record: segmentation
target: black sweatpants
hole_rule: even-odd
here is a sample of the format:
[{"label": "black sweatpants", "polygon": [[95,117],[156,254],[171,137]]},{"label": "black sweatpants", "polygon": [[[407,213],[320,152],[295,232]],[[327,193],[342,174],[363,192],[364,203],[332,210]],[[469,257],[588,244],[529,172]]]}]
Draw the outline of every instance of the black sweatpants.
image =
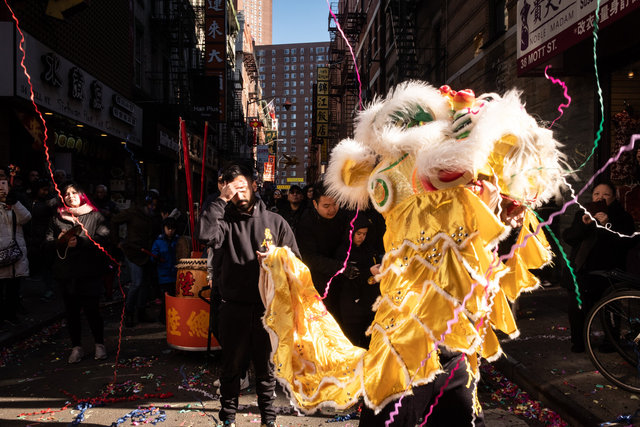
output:
[{"label": "black sweatpants", "polygon": [[574,284],[571,282],[568,289],[568,312],[571,334],[571,340],[572,344],[580,347],[584,347],[584,325],[586,320],[586,316],[605,293],[610,285],[605,278],[582,272],[578,273],[577,277],[582,305],[582,308],[579,307],[576,296]]},{"label": "black sweatpants", "polygon": [[17,321],[17,308],[20,302],[19,294],[20,282],[20,278],[6,278],[4,279],[0,279],[0,322],[5,319],[12,321]]},{"label": "black sweatpants", "polygon": [[264,328],[261,319],[264,314],[265,309],[261,302],[253,304],[246,304],[222,301],[219,313],[219,338],[222,348],[222,371],[220,379],[221,404],[220,419],[224,421],[235,421],[240,390],[240,381],[250,361],[253,362],[256,380],[256,390],[262,423],[267,423],[276,419],[276,412],[273,404],[275,400],[274,394],[276,382],[273,369],[273,365],[270,361],[271,345],[268,334]]},{"label": "black sweatpants", "polygon": [[[471,426],[481,427],[485,425],[482,411],[473,418],[474,401],[473,397],[476,386],[475,382],[469,376],[466,359],[462,361],[462,354],[443,351],[440,355],[440,359],[444,372],[438,375],[432,383],[412,388],[413,395],[405,395],[398,415],[395,415],[391,426],[414,426],[423,422],[426,415],[458,363],[460,360],[458,367],[437,402],[427,420],[426,427]],[[365,427],[384,427],[395,407],[397,400],[387,404],[377,416],[372,409],[363,406],[359,425]]]},{"label": "black sweatpants", "polygon": [[81,346],[81,335],[82,325],[81,315],[83,312],[87,319],[95,344],[104,344],[104,322],[100,312],[99,301],[100,297],[97,295],[81,295],[77,293],[73,293],[63,292],[63,300],[65,307],[68,326],[67,325],[73,347]]}]

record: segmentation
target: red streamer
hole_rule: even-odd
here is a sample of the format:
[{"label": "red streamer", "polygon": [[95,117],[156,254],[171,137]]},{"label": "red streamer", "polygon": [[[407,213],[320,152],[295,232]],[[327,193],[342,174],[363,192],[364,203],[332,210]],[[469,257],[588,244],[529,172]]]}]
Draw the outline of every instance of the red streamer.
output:
[{"label": "red streamer", "polygon": [[105,406],[109,404],[131,401],[154,399],[167,399],[174,396],[172,392],[162,393],[146,393],[142,395],[134,395],[123,397],[119,397],[107,398],[103,397],[95,398],[83,398],[81,399],[74,395],[62,390],[62,393],[70,397],[73,400],[68,402],[63,406],[57,409],[48,408],[44,410],[26,413],[22,413],[18,414],[18,417],[22,417],[38,415],[50,413],[50,414],[64,411],[82,403],[89,403],[93,406]]},{"label": "red streamer", "polygon": [[[35,101],[35,97],[31,77],[25,65],[26,51],[24,47],[25,43],[25,38],[20,26],[19,21],[13,10],[9,5],[8,0],[3,0],[8,9],[16,25],[16,29],[20,35],[19,49],[22,54],[20,64],[27,79],[30,92],[29,98],[33,106],[34,110],[37,114],[43,125],[43,132],[44,136],[43,143],[47,167],[57,195],[64,205],[64,198],[54,178],[53,170],[48,145],[48,128],[45,120]],[[124,299],[125,294],[120,281],[121,268],[119,263],[107,252],[105,248],[95,241],[89,234],[84,226],[78,221],[89,240],[105,254],[114,264],[118,266],[118,278],[121,295]],[[121,347],[122,325],[124,317],[124,304],[123,306],[120,324],[116,357],[116,366],[119,356]],[[117,373],[117,367],[113,375],[113,383],[116,383]]]},{"label": "red streamer", "polygon": [[188,140],[186,128],[186,122],[180,118],[179,118],[183,151],[186,180],[187,190],[189,209],[190,233],[192,244],[192,250],[196,252],[195,229],[195,222],[193,210],[193,193],[191,177],[191,171],[189,157]]},{"label": "red streamer", "polygon": [[205,175],[205,166],[206,152],[208,132],[208,121],[205,121],[204,136],[203,148],[202,155],[202,163],[201,176],[200,197],[200,201],[199,205],[200,209],[202,209],[204,189]]}]

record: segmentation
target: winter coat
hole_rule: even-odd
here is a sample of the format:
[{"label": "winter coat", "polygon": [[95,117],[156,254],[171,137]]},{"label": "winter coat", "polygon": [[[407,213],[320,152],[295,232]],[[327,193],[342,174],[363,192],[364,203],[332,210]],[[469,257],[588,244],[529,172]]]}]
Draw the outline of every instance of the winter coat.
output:
[{"label": "winter coat", "polygon": [[[365,313],[373,319],[372,305],[380,295],[379,283],[369,284],[368,281],[371,276],[370,268],[378,262],[374,252],[365,242],[359,246],[352,245],[351,250],[349,254],[348,263],[353,265],[359,269],[359,275],[352,279],[347,278],[343,273],[339,277],[342,283],[340,297],[341,303],[346,303],[346,306],[351,308],[341,315],[341,319],[347,321],[351,317],[358,317]],[[338,252],[341,254],[346,253],[348,246]]]},{"label": "winter coat", "polygon": [[157,237],[153,244],[151,251],[156,257],[154,261],[156,265],[158,276],[158,283],[160,284],[175,283],[177,275],[176,260],[176,249],[178,238],[174,236],[174,238],[170,239],[163,233]]},{"label": "winter coat", "polygon": [[[86,209],[86,213],[78,214],[75,220],[67,211],[59,210],[50,223],[46,237],[46,250],[53,252],[52,277],[66,286],[71,286],[75,287],[66,289],[69,293],[80,292],[87,294],[99,294],[100,289],[91,289],[75,288],[77,282],[90,281],[85,279],[97,278],[106,273],[109,263],[109,259],[87,236],[87,232],[93,240],[102,245],[108,241],[109,231],[104,218],[96,209]],[[82,230],[77,236],[77,247],[68,247],[57,240],[61,232],[69,230],[77,224],[76,220],[80,222],[87,231]],[[81,282],[77,285],[82,286]]]},{"label": "winter coat", "polygon": [[55,198],[37,199],[30,199],[26,206],[32,215],[31,221],[24,227],[25,239],[28,245],[30,252],[32,248],[39,249],[42,245],[45,239],[46,233],[51,219],[55,214],[58,203]]},{"label": "winter coat", "polygon": [[160,216],[155,214],[145,207],[132,207],[112,216],[111,221],[112,225],[127,224],[127,233],[125,241],[121,245],[123,251],[127,259],[137,265],[141,266],[145,264],[149,261],[149,255],[144,251],[150,251],[155,238],[161,229],[161,220]]},{"label": "winter coat", "polygon": [[[585,213],[580,209],[575,215],[572,225],[563,232],[563,238],[572,248],[570,258],[573,268],[578,272],[587,272],[599,270],[610,270],[616,268],[624,268],[628,246],[632,240],[622,238],[607,230],[596,227],[595,221],[589,224],[584,224],[582,218]],[[615,200],[608,206],[607,211],[612,231],[628,235],[634,232],[634,225],[633,218],[627,213],[619,202]]]},{"label": "winter coat", "polygon": [[29,199],[27,207],[32,215],[31,221],[24,227],[25,240],[27,244],[29,263],[30,261],[30,272],[32,276],[37,276],[43,274],[45,265],[51,265],[52,259],[48,256],[53,254],[44,250],[44,243],[48,227],[52,218],[56,213],[56,208],[58,204],[57,200],[54,198],[41,199],[37,198],[35,199]]},{"label": "winter coat", "polygon": [[303,215],[305,210],[305,206],[301,203],[297,210],[292,210],[290,203],[286,202],[288,203],[282,205],[276,212],[284,218],[290,226],[293,232],[295,233],[299,222]]},{"label": "winter coat", "polygon": [[300,248],[302,260],[309,268],[314,285],[321,295],[325,292],[325,288],[328,281],[343,265],[346,254],[338,254],[338,250],[341,246],[349,230],[349,218],[347,212],[339,211],[333,219],[327,219],[320,216],[315,208],[305,210],[297,226],[296,233],[296,238]]},{"label": "winter coat", "polygon": [[204,209],[199,223],[199,236],[200,240],[215,251],[215,257],[220,257],[213,263],[220,268],[215,280],[223,300],[241,303],[261,303],[258,285],[260,268],[257,257],[256,251],[265,251],[265,240],[271,237],[271,245],[279,247],[287,246],[298,256],[298,249],[294,235],[286,221],[276,213],[269,211],[261,200],[257,199],[251,213],[245,213],[238,211],[232,203],[227,204],[223,199],[217,199]]},{"label": "winter coat", "polygon": [[0,279],[3,279],[29,276],[29,265],[27,255],[27,249],[24,237],[22,226],[28,222],[31,218],[31,214],[23,204],[18,201],[14,205],[10,205],[0,202],[0,248],[4,248],[9,245],[13,236],[13,228],[12,211],[15,216],[16,222],[16,240],[23,254],[20,260],[12,265],[0,268]]}]

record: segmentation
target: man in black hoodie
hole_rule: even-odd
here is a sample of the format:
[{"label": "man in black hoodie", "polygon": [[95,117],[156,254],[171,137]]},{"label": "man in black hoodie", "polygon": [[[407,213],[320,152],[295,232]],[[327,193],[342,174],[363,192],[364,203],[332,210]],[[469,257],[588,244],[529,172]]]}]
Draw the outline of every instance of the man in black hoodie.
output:
[{"label": "man in black hoodie", "polygon": [[256,380],[256,389],[263,427],[275,425],[276,413],[273,405],[275,398],[274,392],[276,383],[270,358],[271,348],[270,339],[262,323],[265,308],[262,302],[258,287],[260,268],[259,252],[265,252],[269,246],[288,246],[298,256],[298,248],[291,228],[281,216],[267,210],[263,202],[254,196],[255,182],[249,169],[233,164],[222,173],[222,186],[220,196],[205,207],[200,218],[199,239],[215,251],[215,256],[222,257],[215,264],[220,267],[216,279],[222,301],[218,319],[219,338],[222,346],[221,405],[220,418],[224,425],[235,425],[241,376],[249,361],[253,362]]}]

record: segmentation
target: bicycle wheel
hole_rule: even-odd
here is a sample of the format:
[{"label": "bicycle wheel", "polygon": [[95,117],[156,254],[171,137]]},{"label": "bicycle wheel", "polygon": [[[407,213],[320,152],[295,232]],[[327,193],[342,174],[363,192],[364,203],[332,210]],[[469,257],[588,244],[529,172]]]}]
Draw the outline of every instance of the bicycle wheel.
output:
[{"label": "bicycle wheel", "polygon": [[588,315],[585,326],[584,335],[587,353],[594,365],[604,377],[616,385],[626,390],[640,393],[640,291],[622,291],[611,294],[600,300]]}]

